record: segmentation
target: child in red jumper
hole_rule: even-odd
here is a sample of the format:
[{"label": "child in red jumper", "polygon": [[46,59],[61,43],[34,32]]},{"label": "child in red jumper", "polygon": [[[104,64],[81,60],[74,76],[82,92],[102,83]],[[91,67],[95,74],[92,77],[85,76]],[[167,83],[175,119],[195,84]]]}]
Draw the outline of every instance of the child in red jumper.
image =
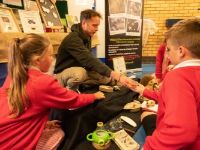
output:
[{"label": "child in red jumper", "polygon": [[[153,136],[147,136],[143,149],[146,150],[156,149],[161,150],[165,150],[169,149],[172,150],[179,149],[192,150],[196,150],[200,149],[200,126],[199,128],[200,120],[200,78],[200,18],[193,18],[180,21],[171,28],[166,32],[165,36],[167,43],[167,53],[171,63],[176,66],[169,72],[166,75],[160,90],[157,94],[157,98],[159,106],[157,116],[156,128],[152,135]],[[150,94],[149,90],[145,88],[139,84],[135,86],[135,82],[129,86],[131,89],[145,96]]]},{"label": "child in red jumper", "polygon": [[168,67],[170,64],[170,62],[166,55],[166,42],[164,41],[160,46],[158,50],[157,51],[156,60],[155,75],[158,80],[158,82],[161,82],[163,79],[167,71]]},{"label": "child in red jumper", "polygon": [[104,94],[100,92],[92,94],[79,94],[75,92],[62,87],[60,85],[54,77],[45,74],[48,70],[52,61],[53,52],[53,48],[48,39],[36,34],[28,34],[27,36],[21,39],[15,39],[12,44],[10,50],[10,55],[8,65],[8,76],[4,84],[0,90],[0,107],[1,105],[0,114],[0,148],[4,150],[10,150],[8,149],[16,150],[25,149],[30,150],[35,149],[40,137],[43,132],[48,120],[48,116],[51,108],[59,108],[63,109],[76,108],[87,105],[94,102],[96,99],[100,99],[104,98]]}]

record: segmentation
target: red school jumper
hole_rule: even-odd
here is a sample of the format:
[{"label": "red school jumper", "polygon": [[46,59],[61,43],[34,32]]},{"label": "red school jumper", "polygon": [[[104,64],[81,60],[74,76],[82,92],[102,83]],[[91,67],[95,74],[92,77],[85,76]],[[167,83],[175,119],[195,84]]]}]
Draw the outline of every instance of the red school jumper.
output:
[{"label": "red school jumper", "polygon": [[10,80],[8,76],[4,84],[0,89],[0,107],[1,105],[0,112],[0,149],[3,150],[34,150],[46,124],[50,110],[50,108],[63,108],[61,109],[75,108],[86,105],[92,103],[95,99],[94,94],[78,94],[75,92],[67,89],[60,86],[56,79],[52,77],[37,70],[31,69],[28,72],[29,78],[26,87],[26,91],[28,95],[31,105],[21,116],[15,119],[9,117],[10,111],[8,105],[8,101],[6,91],[9,88]]},{"label": "red school jumper", "polygon": [[162,85],[158,99],[159,106],[157,115],[157,119],[156,128],[152,135],[153,136],[147,136],[144,146],[144,150],[179,150],[177,149],[186,150],[200,150],[200,63],[199,59],[197,65],[190,66],[192,65],[187,65],[188,61],[183,65],[167,73]]}]

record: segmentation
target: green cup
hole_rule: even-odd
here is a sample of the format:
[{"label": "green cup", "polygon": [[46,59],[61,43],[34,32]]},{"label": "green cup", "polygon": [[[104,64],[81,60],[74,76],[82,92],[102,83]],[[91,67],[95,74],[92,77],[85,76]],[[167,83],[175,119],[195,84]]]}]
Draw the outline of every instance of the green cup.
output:
[{"label": "green cup", "polygon": [[113,133],[105,130],[95,130],[95,131],[87,135],[87,140],[90,141],[94,142],[100,145],[101,146],[102,146],[106,143],[111,139],[113,138]]}]

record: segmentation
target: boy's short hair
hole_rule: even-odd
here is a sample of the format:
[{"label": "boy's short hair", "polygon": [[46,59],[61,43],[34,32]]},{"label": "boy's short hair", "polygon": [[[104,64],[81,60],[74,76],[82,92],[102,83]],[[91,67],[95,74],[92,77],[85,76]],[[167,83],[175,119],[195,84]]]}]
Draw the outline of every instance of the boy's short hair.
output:
[{"label": "boy's short hair", "polygon": [[86,10],[81,11],[80,18],[80,22],[82,22],[84,20],[88,20],[92,18],[92,17],[96,17],[96,16],[100,18],[102,18],[101,15],[101,14],[94,10],[90,9],[86,9]]},{"label": "boy's short hair", "polygon": [[192,54],[194,58],[195,57],[200,58],[200,18],[196,18],[198,17],[194,18],[182,20],[173,25],[165,34],[165,36],[166,40],[170,39],[170,41],[174,44],[172,45],[179,46],[183,46],[189,50]]}]

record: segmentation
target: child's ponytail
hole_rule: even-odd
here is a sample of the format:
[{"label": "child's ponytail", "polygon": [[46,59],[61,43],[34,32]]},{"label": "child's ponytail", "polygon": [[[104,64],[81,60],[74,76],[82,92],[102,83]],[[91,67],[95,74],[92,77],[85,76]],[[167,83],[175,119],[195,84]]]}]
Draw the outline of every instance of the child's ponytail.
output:
[{"label": "child's ponytail", "polygon": [[8,72],[11,79],[11,82],[9,90],[9,98],[8,100],[9,106],[11,110],[11,116],[15,118],[23,113],[25,108],[28,107],[28,103],[27,96],[25,91],[25,87],[28,79],[27,74],[27,67],[24,63],[24,57],[20,49],[20,44],[21,40],[19,38],[15,38],[17,39],[14,39],[12,43],[11,43],[9,59],[8,68]]},{"label": "child's ponytail", "polygon": [[20,116],[30,105],[29,99],[27,94],[26,91],[26,86],[28,79],[28,69],[32,64],[33,58],[36,56],[42,56],[49,46],[50,45],[50,41],[46,38],[40,35],[31,33],[32,34],[27,34],[24,38],[20,39],[18,38],[14,39],[12,43],[11,42],[10,53],[8,63],[8,72],[11,79],[10,87],[8,91],[8,103],[11,111],[10,116],[14,118]]}]

